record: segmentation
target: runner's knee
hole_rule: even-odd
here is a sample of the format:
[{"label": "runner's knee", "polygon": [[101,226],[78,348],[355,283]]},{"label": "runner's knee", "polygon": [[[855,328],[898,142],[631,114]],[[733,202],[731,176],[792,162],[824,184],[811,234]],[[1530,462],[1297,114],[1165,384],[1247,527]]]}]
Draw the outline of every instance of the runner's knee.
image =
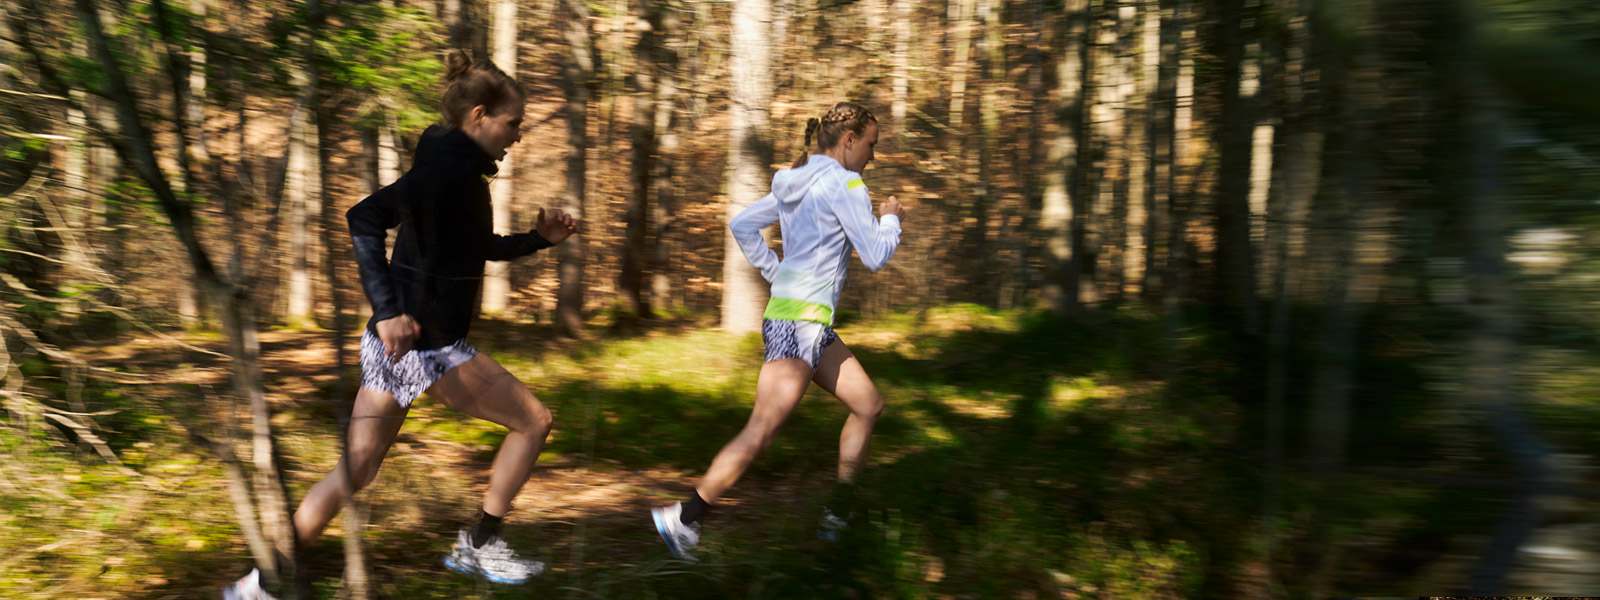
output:
[{"label": "runner's knee", "polygon": [[516,418],[514,423],[508,423],[507,426],[515,431],[536,434],[548,432],[553,422],[553,417],[549,409],[532,394],[525,385],[518,381],[511,385],[510,397],[515,408]]},{"label": "runner's knee", "polygon": [[852,404],[852,412],[860,418],[871,419],[875,420],[882,415],[885,407],[882,397],[874,386],[869,388],[863,395],[863,400],[856,403]]}]

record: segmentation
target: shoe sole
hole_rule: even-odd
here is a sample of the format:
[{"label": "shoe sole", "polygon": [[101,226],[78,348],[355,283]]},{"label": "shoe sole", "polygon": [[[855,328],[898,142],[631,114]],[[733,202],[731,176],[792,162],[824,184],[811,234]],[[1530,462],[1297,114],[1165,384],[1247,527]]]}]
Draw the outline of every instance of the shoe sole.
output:
[{"label": "shoe sole", "polygon": [[468,576],[481,577],[492,582],[504,584],[509,584],[516,585],[525,583],[529,579],[523,579],[519,580],[500,577],[475,569],[470,568],[457,562],[447,555],[444,559],[444,564],[453,571]]},{"label": "shoe sole", "polygon": [[694,558],[684,553],[677,544],[673,541],[672,536],[668,533],[663,515],[662,509],[652,509],[651,514],[658,534],[668,547],[669,551],[678,559],[690,562],[695,562]]}]

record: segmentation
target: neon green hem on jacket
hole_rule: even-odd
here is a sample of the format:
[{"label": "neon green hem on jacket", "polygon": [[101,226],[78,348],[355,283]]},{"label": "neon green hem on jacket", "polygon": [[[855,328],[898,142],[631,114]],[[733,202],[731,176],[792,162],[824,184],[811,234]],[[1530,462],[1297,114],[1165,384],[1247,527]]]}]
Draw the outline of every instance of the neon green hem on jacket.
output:
[{"label": "neon green hem on jacket", "polygon": [[770,319],[796,321],[808,321],[832,325],[833,309],[822,304],[787,298],[774,297],[769,300],[768,305],[763,315],[763,319]]}]

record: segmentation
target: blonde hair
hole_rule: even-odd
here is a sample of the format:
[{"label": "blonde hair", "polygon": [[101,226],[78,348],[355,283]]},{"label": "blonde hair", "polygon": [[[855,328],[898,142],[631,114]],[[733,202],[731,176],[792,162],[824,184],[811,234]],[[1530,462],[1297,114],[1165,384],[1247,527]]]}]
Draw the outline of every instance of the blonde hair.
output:
[{"label": "blonde hair", "polygon": [[492,113],[498,110],[507,100],[514,99],[520,101],[525,98],[525,92],[518,82],[489,61],[474,61],[459,49],[450,52],[446,57],[446,88],[441,99],[441,108],[446,123],[453,127],[460,127],[472,108],[484,105]]},{"label": "blonde hair", "polygon": [[854,103],[841,101],[836,103],[820,118],[808,118],[804,136],[805,140],[800,157],[791,167],[796,168],[806,165],[809,159],[812,139],[814,135],[819,147],[824,150],[831,148],[841,140],[846,132],[853,132],[863,136],[868,123],[877,123],[876,118],[870,111]]}]

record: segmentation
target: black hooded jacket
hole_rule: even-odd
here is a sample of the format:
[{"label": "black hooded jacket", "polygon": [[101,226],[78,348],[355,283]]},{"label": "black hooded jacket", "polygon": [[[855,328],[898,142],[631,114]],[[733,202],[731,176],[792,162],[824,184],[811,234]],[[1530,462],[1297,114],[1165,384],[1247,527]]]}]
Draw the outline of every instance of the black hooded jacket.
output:
[{"label": "black hooded jacket", "polygon": [[[434,125],[422,134],[411,169],[398,180],[361,201],[346,213],[362,283],[374,311],[367,328],[376,333],[376,323],[405,313],[422,326],[414,350],[443,348],[465,337],[477,312],[485,261],[514,259],[553,245],[533,231],[506,236],[493,234],[493,212],[486,178],[497,172],[496,162],[461,130]],[[399,225],[392,263],[385,255],[386,230]]]}]

